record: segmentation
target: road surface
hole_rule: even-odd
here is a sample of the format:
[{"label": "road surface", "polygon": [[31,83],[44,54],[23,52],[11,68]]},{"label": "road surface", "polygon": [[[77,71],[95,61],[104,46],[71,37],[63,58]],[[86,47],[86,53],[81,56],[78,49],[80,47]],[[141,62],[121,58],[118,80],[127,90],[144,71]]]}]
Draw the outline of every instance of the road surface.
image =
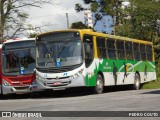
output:
[{"label": "road surface", "polygon": [[[49,96],[42,95],[34,97],[35,96],[30,97],[29,95],[22,95],[10,96],[6,99],[1,99],[0,102],[0,111],[160,111],[160,89],[151,90],[141,90],[113,91],[105,92],[105,93],[97,95],[98,94],[93,94],[84,92],[76,93],[78,92],[65,93],[65,91],[61,91],[56,95],[47,95]],[[106,118],[109,119],[121,119],[119,118]],[[59,117],[56,119],[64,119],[63,117]],[[106,119],[102,117],[100,118],[97,119]],[[157,118],[152,118],[158,120],[159,118],[155,117]],[[24,118],[28,120],[31,118]],[[70,118],[66,118],[69,119],[73,119],[72,117]],[[95,118],[91,118],[96,120],[98,120]],[[147,118],[141,118],[142,120]],[[51,118],[46,118],[49,119],[53,119]],[[82,119],[80,118],[75,118],[78,119]],[[127,118],[123,118],[125,119],[127,120]],[[149,117],[148,120],[150,119]]]}]

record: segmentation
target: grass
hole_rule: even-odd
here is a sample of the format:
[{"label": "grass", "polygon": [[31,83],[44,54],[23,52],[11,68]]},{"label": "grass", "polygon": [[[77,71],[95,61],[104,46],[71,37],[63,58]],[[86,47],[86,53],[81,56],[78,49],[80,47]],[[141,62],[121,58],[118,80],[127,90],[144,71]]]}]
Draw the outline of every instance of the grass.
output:
[{"label": "grass", "polygon": [[147,83],[146,83],[142,85],[142,89],[156,89],[160,88],[160,58],[157,63],[156,69],[157,73],[157,79],[154,81]]},{"label": "grass", "polygon": [[141,89],[159,89],[160,87],[160,77],[158,78],[157,79],[157,80],[147,83],[143,84]]}]

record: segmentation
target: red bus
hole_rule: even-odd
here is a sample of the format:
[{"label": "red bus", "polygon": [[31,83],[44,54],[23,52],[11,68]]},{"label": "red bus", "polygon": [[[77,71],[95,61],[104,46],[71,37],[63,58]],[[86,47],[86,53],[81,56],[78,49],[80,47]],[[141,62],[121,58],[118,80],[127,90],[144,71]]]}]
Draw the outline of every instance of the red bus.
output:
[{"label": "red bus", "polygon": [[2,80],[2,56],[1,58],[2,54],[2,44],[0,44],[0,94],[1,92],[2,87],[1,89]]},{"label": "red bus", "polygon": [[34,73],[35,65],[35,39],[33,38],[28,38],[30,39],[14,40],[9,40],[5,42],[1,45],[0,56],[1,56],[0,63],[1,63],[0,68],[0,94],[4,95],[8,94],[12,94],[14,93],[18,94],[27,93],[33,91],[35,88],[36,90],[35,75],[35,71]]}]

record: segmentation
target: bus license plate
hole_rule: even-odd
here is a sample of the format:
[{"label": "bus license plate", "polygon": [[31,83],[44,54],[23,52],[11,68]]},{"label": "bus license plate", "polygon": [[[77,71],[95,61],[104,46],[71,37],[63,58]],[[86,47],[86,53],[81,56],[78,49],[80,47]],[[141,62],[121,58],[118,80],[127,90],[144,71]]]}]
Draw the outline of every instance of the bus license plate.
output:
[{"label": "bus license plate", "polygon": [[53,85],[61,85],[63,83],[59,82],[54,82]]}]

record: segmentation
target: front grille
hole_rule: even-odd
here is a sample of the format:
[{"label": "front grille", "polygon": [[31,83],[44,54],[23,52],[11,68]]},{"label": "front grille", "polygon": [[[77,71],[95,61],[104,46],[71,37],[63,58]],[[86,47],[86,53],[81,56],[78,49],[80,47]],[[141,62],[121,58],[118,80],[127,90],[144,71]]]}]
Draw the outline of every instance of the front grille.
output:
[{"label": "front grille", "polygon": [[18,82],[12,82],[13,86],[24,86],[32,84],[30,83],[32,82],[20,82],[22,83]]},{"label": "front grille", "polygon": [[20,90],[28,90],[29,86],[24,86],[26,87],[14,87],[17,91]]},{"label": "front grille", "polygon": [[[66,77],[62,77],[58,78],[58,80],[61,79],[66,79],[70,77],[68,76]],[[57,80],[57,78],[45,78],[48,80]]]}]

